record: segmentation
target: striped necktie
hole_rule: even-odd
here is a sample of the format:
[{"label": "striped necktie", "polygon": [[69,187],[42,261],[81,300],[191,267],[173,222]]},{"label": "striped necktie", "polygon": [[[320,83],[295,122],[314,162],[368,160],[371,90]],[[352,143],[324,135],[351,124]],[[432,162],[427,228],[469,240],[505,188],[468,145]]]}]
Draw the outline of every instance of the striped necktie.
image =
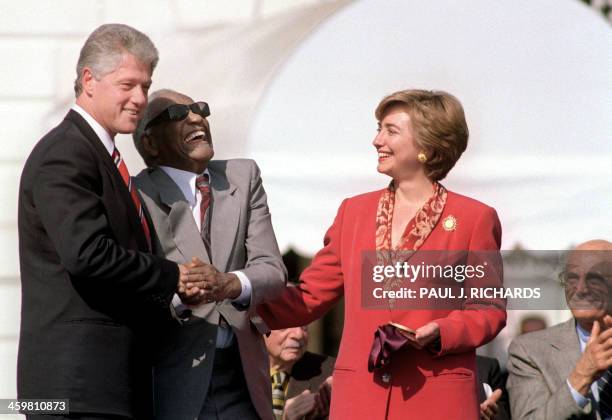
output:
[{"label": "striped necktie", "polygon": [[129,173],[128,169],[117,148],[115,147],[112,154],[112,158],[124,182],[128,189],[136,209],[147,241],[148,249],[152,250],[150,231],[145,217],[143,211],[141,203],[136,190],[133,185]]},{"label": "striped necktie", "polygon": [[204,174],[196,177],[196,187],[200,192],[201,196],[200,209],[200,233],[210,258],[211,257],[210,250],[210,228],[208,222],[208,216],[211,200],[211,194],[208,174]]},{"label": "striped necktie", "polygon": [[612,418],[612,373],[611,369],[607,369],[604,373],[599,379],[597,383],[599,394],[599,410],[602,418],[607,419]]},{"label": "striped necktie", "polygon": [[284,371],[278,371],[271,375],[272,387],[272,394],[273,412],[276,420],[281,420],[283,415],[284,407],[286,401],[285,390],[289,377]]}]

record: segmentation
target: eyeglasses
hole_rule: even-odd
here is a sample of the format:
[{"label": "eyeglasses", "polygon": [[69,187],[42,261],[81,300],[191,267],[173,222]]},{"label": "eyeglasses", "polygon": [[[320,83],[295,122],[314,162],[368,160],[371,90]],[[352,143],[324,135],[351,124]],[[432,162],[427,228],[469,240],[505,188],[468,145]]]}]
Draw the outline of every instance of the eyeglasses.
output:
[{"label": "eyeglasses", "polygon": [[205,102],[196,102],[189,105],[181,104],[175,104],[171,105],[146,124],[145,131],[154,125],[167,121],[182,121],[188,116],[190,111],[203,117],[204,118],[210,116],[210,112],[209,105]]},{"label": "eyeglasses", "polygon": [[[600,273],[596,272],[589,272],[584,275],[584,280],[587,287],[592,290],[599,290],[608,288],[609,280],[604,276]],[[576,273],[572,272],[564,271],[559,274],[559,278],[561,283],[564,287],[575,288],[580,281],[580,275]]]}]

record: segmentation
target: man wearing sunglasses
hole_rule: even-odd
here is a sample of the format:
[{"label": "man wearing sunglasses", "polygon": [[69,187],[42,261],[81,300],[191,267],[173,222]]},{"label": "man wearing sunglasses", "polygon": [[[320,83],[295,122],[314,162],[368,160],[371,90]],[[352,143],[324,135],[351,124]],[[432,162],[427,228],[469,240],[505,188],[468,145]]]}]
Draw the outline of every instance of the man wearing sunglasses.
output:
[{"label": "man wearing sunglasses", "polygon": [[573,315],[570,320],[546,329],[522,335],[513,340],[509,348],[508,370],[509,374],[507,385],[513,419],[536,419],[549,420],[574,419],[612,419],[612,243],[602,240],[593,240],[581,244],[569,253],[562,277],[567,304]]},{"label": "man wearing sunglasses", "polygon": [[208,118],[211,112],[207,103],[195,101],[185,95],[169,90],[162,90],[152,94],[144,116],[133,136],[135,145],[148,167],[134,179],[154,228],[153,250],[158,255],[180,263],[189,263],[192,256],[197,256],[196,263],[204,262],[206,272],[205,285],[200,288],[204,303],[183,307],[177,299],[177,311],[184,319],[183,325],[169,324],[162,334],[167,338],[160,350],[154,376],[157,419],[273,419],[267,357],[261,336],[270,331],[254,311],[257,304],[280,293],[286,282],[286,273],[275,237],[258,167],[253,160],[240,159],[215,161],[212,137]]}]

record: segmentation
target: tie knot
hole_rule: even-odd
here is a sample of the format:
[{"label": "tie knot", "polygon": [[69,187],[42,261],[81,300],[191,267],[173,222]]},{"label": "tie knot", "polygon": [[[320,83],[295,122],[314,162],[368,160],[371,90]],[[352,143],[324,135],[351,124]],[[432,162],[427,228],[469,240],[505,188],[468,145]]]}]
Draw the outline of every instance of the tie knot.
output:
[{"label": "tie knot", "polygon": [[113,150],[112,154],[111,156],[113,160],[114,160],[116,164],[121,160],[121,156],[120,153],[116,147]]},{"label": "tie knot", "polygon": [[196,188],[197,188],[201,191],[205,190],[208,191],[209,187],[209,178],[208,174],[204,174],[199,176],[196,178]]},{"label": "tie knot", "polygon": [[283,371],[277,371],[272,375],[272,379],[273,385],[282,387],[287,379],[287,373]]}]

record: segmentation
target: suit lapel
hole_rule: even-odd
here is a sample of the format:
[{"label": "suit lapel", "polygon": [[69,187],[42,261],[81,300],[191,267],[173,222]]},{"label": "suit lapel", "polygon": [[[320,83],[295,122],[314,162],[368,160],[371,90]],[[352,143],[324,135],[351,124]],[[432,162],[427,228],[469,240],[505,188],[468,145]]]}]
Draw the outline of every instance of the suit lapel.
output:
[{"label": "suit lapel", "polygon": [[573,318],[568,321],[559,329],[559,333],[550,340],[550,345],[559,352],[557,360],[559,360],[558,369],[558,373],[561,378],[567,378],[576,364],[581,355],[579,340],[577,335],[575,319]]},{"label": "suit lapel", "polygon": [[212,263],[219,271],[227,271],[229,258],[234,247],[240,213],[240,200],[237,194],[235,194],[237,188],[228,181],[224,168],[218,168],[212,161],[208,168],[211,176],[212,207],[211,228],[211,241]]},{"label": "suit lapel", "polygon": [[160,197],[160,201],[170,209],[168,215],[168,220],[173,240],[177,248],[184,257],[186,262],[190,262],[192,257],[197,257],[209,264],[210,260],[199,232],[196,224],[193,218],[191,208],[179,188],[169,176],[162,169],[155,168],[150,174],[152,180],[157,187]]},{"label": "suit lapel", "polygon": [[125,203],[127,203],[127,209],[129,213],[128,222],[136,236],[139,249],[144,250],[148,250],[147,240],[140,224],[140,219],[130,193],[110,155],[100,139],[85,119],[74,110],[70,110],[65,118],[73,123],[94,148],[107,170],[115,187]]}]

